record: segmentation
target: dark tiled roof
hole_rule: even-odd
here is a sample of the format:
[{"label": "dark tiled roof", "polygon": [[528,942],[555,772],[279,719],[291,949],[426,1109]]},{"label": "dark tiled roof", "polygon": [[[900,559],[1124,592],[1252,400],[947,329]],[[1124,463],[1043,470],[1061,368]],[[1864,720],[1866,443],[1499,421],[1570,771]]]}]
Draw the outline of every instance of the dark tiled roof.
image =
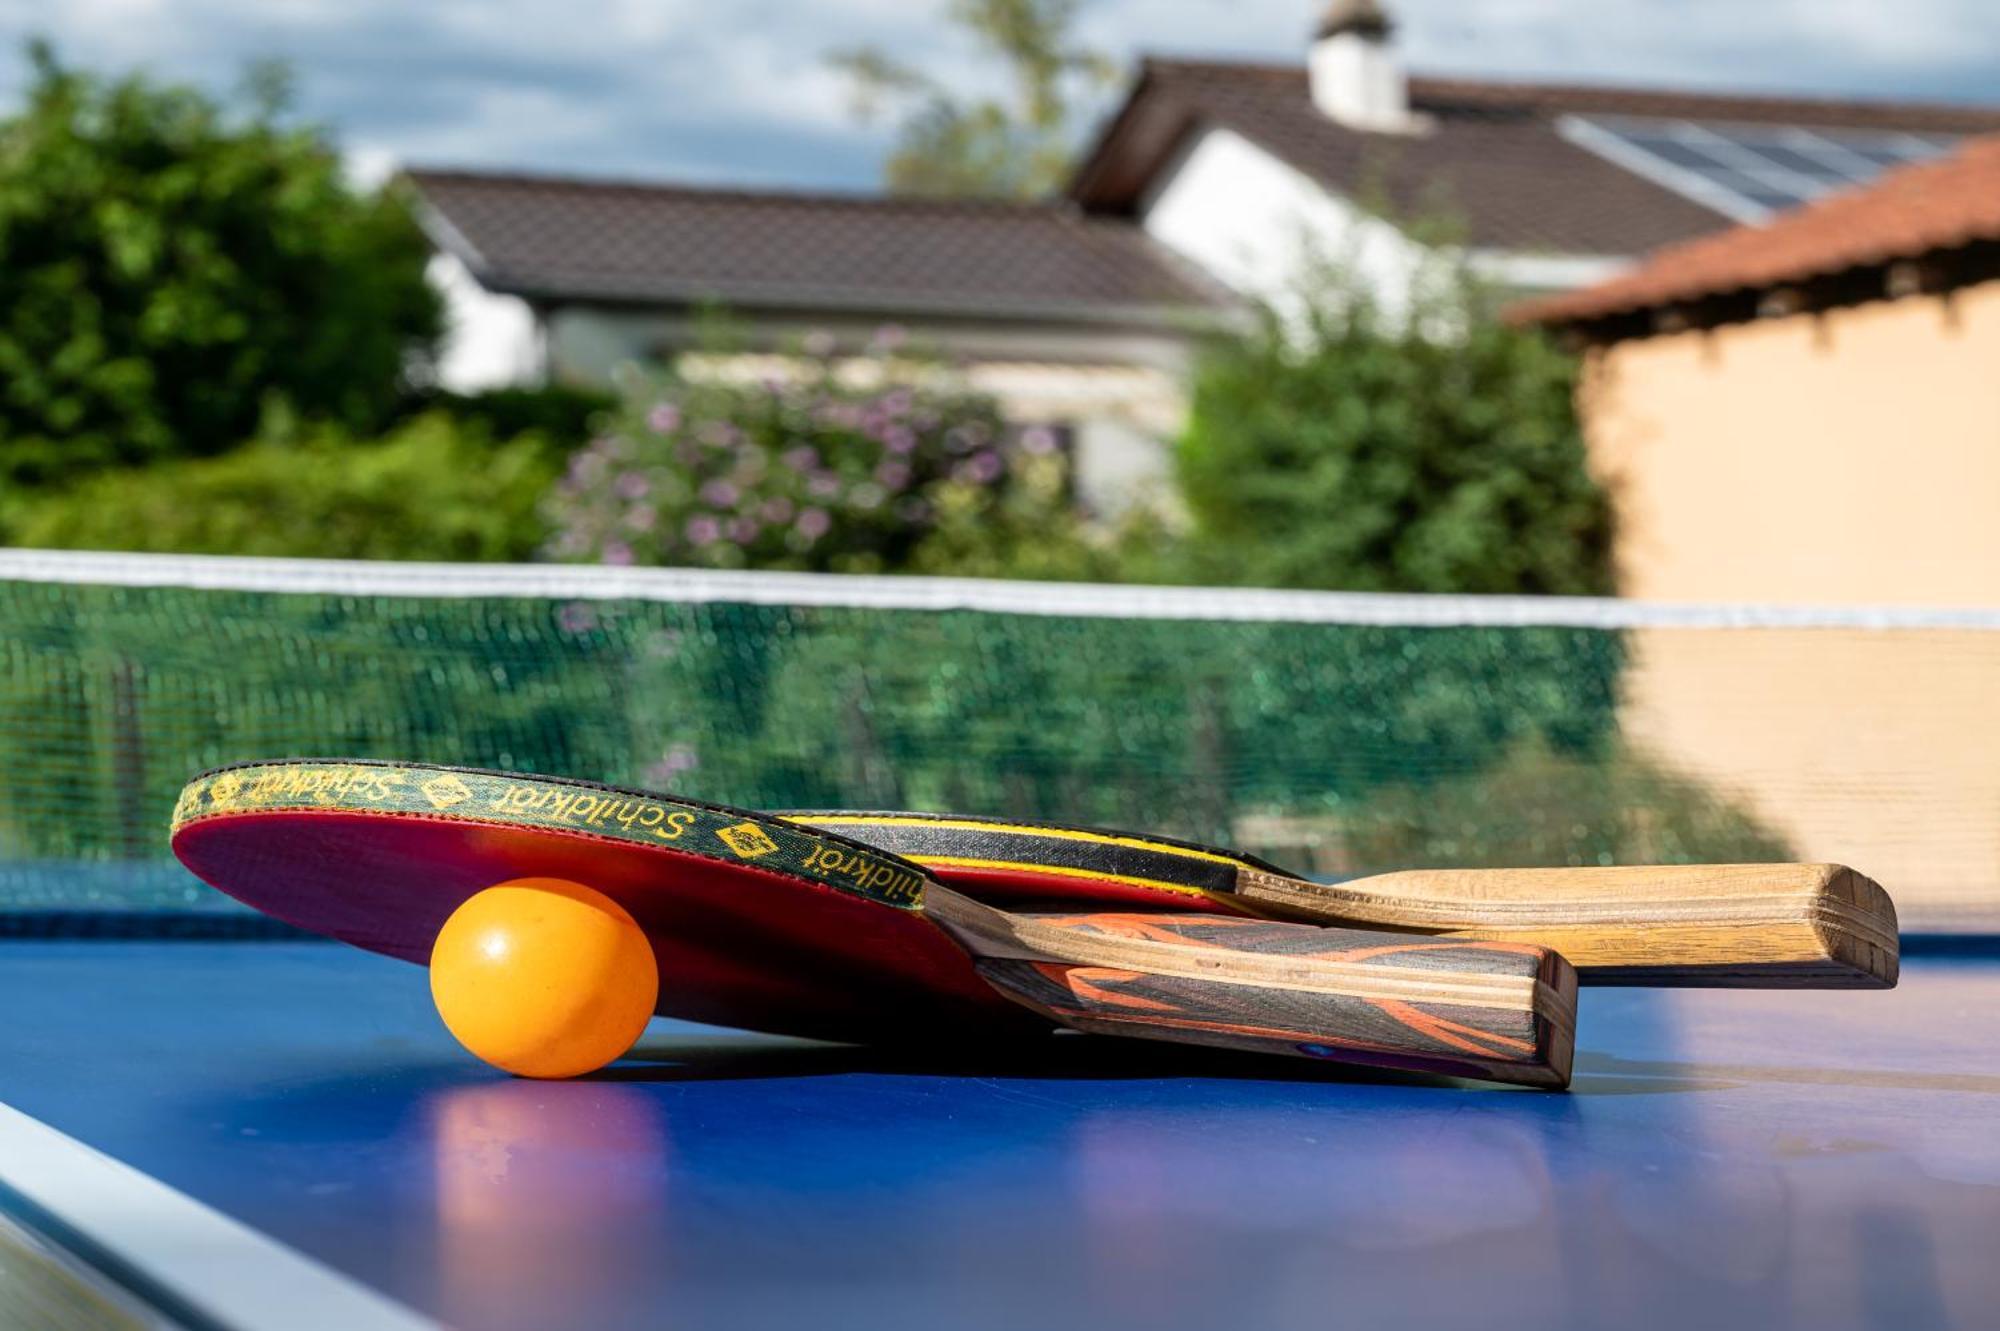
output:
[{"label": "dark tiled roof", "polygon": [[1088,216],[1069,203],[1025,204],[751,192],[418,169],[407,174],[435,240],[462,259],[488,288],[539,299],[680,304],[713,301],[741,309],[845,310],[882,315],[933,313],[1091,320],[1170,320],[1232,304],[1226,291],[1122,218]]},{"label": "dark tiled roof", "polygon": [[1925,133],[1974,133],[2000,129],[2000,108],[1966,104],[1897,102],[1880,100],[1769,96],[1590,85],[1530,84],[1415,77],[1411,82],[1412,96],[1418,103],[1467,113],[1483,108],[1498,113],[1531,112],[1546,116],[1575,113],[1828,128],[1875,129]]},{"label": "dark tiled roof", "polygon": [[1612,163],[1560,136],[1557,121],[1566,114],[1598,114],[1968,134],[2000,129],[2000,109],[1681,93],[1645,90],[1411,78],[1411,108],[1431,120],[1430,132],[1410,135],[1361,132],[1340,126],[1314,108],[1303,67],[1149,60],[1137,88],[1078,169],[1069,194],[1087,209],[1130,212],[1194,126],[1208,124],[1233,130],[1334,190],[1350,195],[1378,192],[1401,214],[1445,211],[1464,224],[1474,245],[1508,250],[1629,256],[1726,227],[1731,219]]},{"label": "dark tiled roof", "polygon": [[1761,226],[1747,226],[1665,249],[1631,273],[1591,288],[1521,305],[1509,314],[1526,321],[1575,322],[1605,318],[1739,291],[1760,290],[2000,239],[2000,135],[1970,141],[1948,157],[1892,171],[1873,184],[1822,199]]}]

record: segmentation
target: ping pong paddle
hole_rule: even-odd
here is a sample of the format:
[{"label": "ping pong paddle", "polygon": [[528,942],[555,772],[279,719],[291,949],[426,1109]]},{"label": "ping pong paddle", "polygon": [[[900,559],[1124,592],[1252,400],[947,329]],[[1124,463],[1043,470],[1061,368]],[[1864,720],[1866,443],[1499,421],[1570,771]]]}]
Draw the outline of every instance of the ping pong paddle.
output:
[{"label": "ping pong paddle", "polygon": [[1585,984],[1714,987],[1888,988],[1897,982],[1899,943],[1894,905],[1882,887],[1852,869],[1829,863],[1401,871],[1329,885],[1302,879],[1246,854],[1166,838],[1016,820],[890,812],[801,812],[782,815],[798,825],[848,835],[921,864],[941,880],[985,900],[1191,909],[1455,937],[1536,942],[1562,952]]},{"label": "ping pong paddle", "polygon": [[296,759],[227,767],[199,775],[184,789],[173,816],[173,851],[200,879],[260,910],[307,930],[422,964],[443,922],[470,896],[507,879],[550,876],[582,883],[615,899],[646,931],[660,968],[659,1012],[705,1022],[841,1040],[982,1040],[1048,1029],[1050,1025],[1553,1087],[1568,1083],[1574,1024],[1574,971],[1554,951],[1522,943],[1420,938],[1207,915],[1006,913],[946,888],[917,864],[841,836],[759,814],[655,793],[555,778],[415,764]]}]

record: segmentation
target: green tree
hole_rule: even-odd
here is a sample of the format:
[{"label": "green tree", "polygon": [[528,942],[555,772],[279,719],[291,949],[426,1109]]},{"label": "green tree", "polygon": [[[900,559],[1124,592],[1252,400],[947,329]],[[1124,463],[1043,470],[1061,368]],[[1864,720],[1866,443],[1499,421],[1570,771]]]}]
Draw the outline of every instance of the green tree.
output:
[{"label": "green tree", "polygon": [[239,106],[140,76],[106,79],[65,68],[45,43],[28,49],[33,74],[24,109],[0,130],[0,481],[38,482],[100,465],[223,451],[251,437],[273,404],[362,431],[380,427],[442,327],[439,302],[423,277],[428,247],[404,205],[390,194],[358,191],[345,180],[337,153],[321,132],[286,119],[286,79],[275,65],[254,72]]},{"label": "green tree", "polygon": [[1333,265],[1317,264],[1297,296],[1263,310],[1254,333],[1216,342],[1197,371],[1190,422],[1178,458],[1184,497],[1195,519],[1195,577],[1286,587],[1465,593],[1590,594],[1609,592],[1610,509],[1589,473],[1573,406],[1576,362],[1538,332],[1506,326],[1489,316],[1490,300],[1455,262],[1440,258],[1416,276],[1407,308],[1390,309]]},{"label": "green tree", "polygon": [[889,102],[904,108],[896,145],[884,170],[888,187],[896,193],[951,196],[1036,197],[1058,188],[1067,173],[1078,106],[1115,77],[1115,68],[1105,56],[1074,46],[1069,35],[1082,0],[951,0],[947,14],[984,52],[1005,64],[1011,89],[1005,98],[966,96],[873,47],[837,52],[829,60],[853,80],[857,113],[870,120]]}]

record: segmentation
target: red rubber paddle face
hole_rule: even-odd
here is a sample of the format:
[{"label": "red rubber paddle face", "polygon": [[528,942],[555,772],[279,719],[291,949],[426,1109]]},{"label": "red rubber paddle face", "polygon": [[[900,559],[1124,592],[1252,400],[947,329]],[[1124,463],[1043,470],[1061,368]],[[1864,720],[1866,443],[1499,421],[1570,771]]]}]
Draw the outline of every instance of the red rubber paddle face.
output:
[{"label": "red rubber paddle face", "polygon": [[471,895],[507,879],[545,875],[583,883],[616,899],[647,932],[660,967],[660,1013],[706,1022],[821,1038],[877,1040],[1033,1030],[1041,1023],[981,981],[968,954],[921,915],[922,871],[880,852],[742,812],[607,787],[493,773],[382,764],[295,762],[219,770],[191,782],[176,812],[173,849],[196,876],[256,909],[309,931],[423,964],[445,919]]}]

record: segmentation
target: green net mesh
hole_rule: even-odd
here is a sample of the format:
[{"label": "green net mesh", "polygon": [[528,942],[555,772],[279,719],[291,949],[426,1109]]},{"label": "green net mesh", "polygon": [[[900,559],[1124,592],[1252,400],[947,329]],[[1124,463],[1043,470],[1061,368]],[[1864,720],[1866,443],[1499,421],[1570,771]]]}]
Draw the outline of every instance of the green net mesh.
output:
[{"label": "green net mesh", "polygon": [[[1120,589],[1097,589],[1086,610],[925,608],[907,591],[880,603],[837,604],[848,584],[875,594],[888,580],[815,579],[810,602],[785,599],[799,579],[622,596],[579,570],[567,590],[524,572],[518,595],[484,574],[474,595],[374,586],[365,567],[308,590],[0,579],[0,911],[233,910],[174,866],[164,840],[175,793],[196,770],[238,760],[296,755],[396,758],[576,776],[754,807],[866,807],[964,811],[1143,829],[1234,845],[1323,878],[1425,864],[1537,864],[1843,858],[1890,881],[1881,862],[1909,849],[1900,831],[1855,849],[1823,834],[1855,776],[1839,763],[1786,762],[1843,717],[1806,706],[1788,719],[1773,714],[1844,637],[1872,647],[1913,633],[1931,657],[1948,637],[1960,666],[2000,666],[2000,632],[1633,627],[1628,623],[1459,622],[1412,597],[1406,623],[1361,597],[1367,616],[1347,623],[1307,597],[1308,616],[1245,617],[1241,593],[1181,591],[1122,615]],[[1928,868],[1922,890],[1947,905],[1990,900],[1999,849],[1953,839],[1949,891]],[[1729,761],[1745,726],[1763,728],[1765,764]]]}]

